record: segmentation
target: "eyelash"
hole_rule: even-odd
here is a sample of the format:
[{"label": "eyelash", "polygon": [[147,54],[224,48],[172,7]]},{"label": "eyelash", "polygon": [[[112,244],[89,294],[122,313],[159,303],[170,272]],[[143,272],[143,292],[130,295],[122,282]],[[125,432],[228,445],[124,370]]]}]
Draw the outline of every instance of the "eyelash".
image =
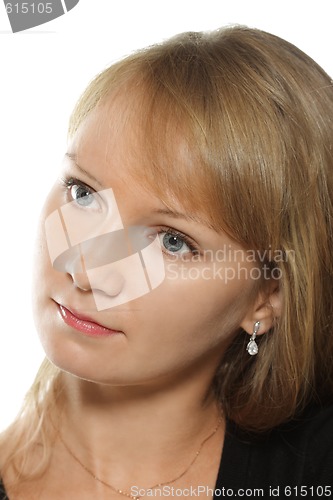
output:
[{"label": "eyelash", "polygon": [[[198,247],[197,246],[189,236],[168,226],[160,226],[157,230],[157,235],[163,234],[167,234],[171,236],[180,238],[188,247],[193,255],[198,255],[200,252]],[[165,250],[165,253],[167,253],[167,255],[176,255],[176,253],[174,254],[170,253]]]},{"label": "eyelash", "polygon": [[64,186],[68,189],[76,185],[80,187],[84,188],[92,194],[94,193],[94,190],[88,186],[88,185],[76,178],[72,177],[63,177],[65,178],[61,178],[61,181]]},{"label": "eyelash", "polygon": [[[199,249],[195,243],[190,237],[183,233],[168,226],[159,226],[157,230],[158,235],[165,233],[171,236],[177,237],[183,240],[183,241],[188,247],[193,255],[197,255],[200,253]],[[79,179],[72,177],[65,177],[60,180],[67,190],[76,185],[82,188],[87,190],[87,191],[92,194],[96,191],[90,187]],[[172,254],[166,252],[168,256]]]}]

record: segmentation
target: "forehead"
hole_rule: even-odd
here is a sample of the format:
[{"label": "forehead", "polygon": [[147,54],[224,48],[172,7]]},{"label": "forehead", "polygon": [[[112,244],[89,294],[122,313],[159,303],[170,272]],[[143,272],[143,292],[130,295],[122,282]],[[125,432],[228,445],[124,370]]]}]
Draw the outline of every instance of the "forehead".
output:
[{"label": "forehead", "polygon": [[173,116],[169,109],[165,112],[164,106],[159,107],[156,101],[153,106],[149,104],[146,98],[138,93],[129,91],[118,92],[96,107],[79,126],[70,143],[70,151],[75,153],[79,163],[94,165],[97,171],[103,166],[104,170],[103,175],[107,175],[108,169],[117,171],[119,176],[125,178],[128,174],[144,188],[153,193],[168,207],[174,210],[185,210],[197,215],[206,225],[212,226],[207,213],[207,204],[200,205],[200,201],[208,197],[200,194],[204,185],[202,181],[203,173],[189,139],[189,132],[178,116]]},{"label": "forehead", "polygon": [[102,103],[96,106],[81,123],[71,140],[70,145],[76,152],[79,156],[94,154],[102,157],[108,160],[115,159],[118,155],[121,159],[123,164],[129,167],[141,162],[146,163],[145,158],[146,149],[143,143],[143,120],[141,116],[139,102],[129,93],[123,94],[118,92],[115,96],[110,97]]}]

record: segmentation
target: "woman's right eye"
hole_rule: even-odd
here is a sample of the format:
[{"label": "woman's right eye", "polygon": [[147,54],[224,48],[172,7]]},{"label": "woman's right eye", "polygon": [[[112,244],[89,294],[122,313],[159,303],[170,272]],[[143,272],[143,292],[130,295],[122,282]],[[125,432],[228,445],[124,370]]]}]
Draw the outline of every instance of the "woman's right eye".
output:
[{"label": "woman's right eye", "polygon": [[75,201],[80,207],[98,210],[102,207],[97,200],[97,193],[91,188],[77,179],[70,178],[65,180],[64,183],[68,190],[68,194],[69,202]]},{"label": "woman's right eye", "polygon": [[74,184],[69,189],[70,195],[74,202],[75,201],[80,205],[86,207],[91,205],[94,201],[95,200],[94,195],[87,187],[82,185]]}]

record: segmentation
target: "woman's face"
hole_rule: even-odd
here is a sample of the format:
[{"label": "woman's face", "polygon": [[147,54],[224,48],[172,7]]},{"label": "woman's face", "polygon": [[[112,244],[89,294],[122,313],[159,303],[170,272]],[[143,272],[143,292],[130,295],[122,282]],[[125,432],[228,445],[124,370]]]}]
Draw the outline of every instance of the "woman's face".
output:
[{"label": "woman's face", "polygon": [[[135,137],[135,122],[126,127],[126,120],[116,120],[122,114],[115,104],[107,109],[111,119],[104,108],[92,112],[82,125],[69,145],[60,176],[47,198],[41,217],[35,273],[34,306],[35,318],[41,341],[48,357],[57,366],[84,379],[112,385],[136,385],[176,379],[182,374],[206,372],[211,377],[219,360],[248,313],[254,285],[251,273],[254,264],[242,258],[242,249],[225,235],[217,232],[182,209],[181,203],[172,206],[174,213],[151,191],[130,174],[135,160],[135,169],[144,168],[144,155],[140,156]],[[133,276],[117,265],[98,268],[98,284],[89,272],[86,253],[93,252],[91,247],[78,254],[82,268],[72,263],[77,259],[69,252],[63,254],[61,266],[52,265],[50,257],[56,240],[49,235],[57,227],[50,225],[50,214],[59,214],[58,209],[74,211],[72,231],[87,232],[85,239],[89,240],[89,231],[96,230],[96,224],[88,221],[103,211],[103,198],[106,193],[111,193],[113,211],[117,212],[124,228],[140,228],[149,242],[160,242],[153,249],[159,266],[162,261],[165,277],[155,288],[134,298],[120,301],[119,297]],[[102,218],[104,222],[113,216],[109,206]],[[97,255],[102,248],[96,239],[95,248]],[[45,220],[47,221],[49,236],[46,242]]]}]

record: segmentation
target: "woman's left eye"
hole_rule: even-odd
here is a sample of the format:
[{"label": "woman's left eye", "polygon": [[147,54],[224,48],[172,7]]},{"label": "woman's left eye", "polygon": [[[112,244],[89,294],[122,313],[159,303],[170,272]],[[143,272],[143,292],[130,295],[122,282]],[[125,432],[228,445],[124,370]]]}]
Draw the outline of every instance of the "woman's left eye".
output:
[{"label": "woman's left eye", "polygon": [[170,255],[178,255],[183,256],[189,253],[197,253],[195,247],[187,239],[185,235],[178,234],[170,231],[161,231],[159,234],[160,241],[163,249]]}]

